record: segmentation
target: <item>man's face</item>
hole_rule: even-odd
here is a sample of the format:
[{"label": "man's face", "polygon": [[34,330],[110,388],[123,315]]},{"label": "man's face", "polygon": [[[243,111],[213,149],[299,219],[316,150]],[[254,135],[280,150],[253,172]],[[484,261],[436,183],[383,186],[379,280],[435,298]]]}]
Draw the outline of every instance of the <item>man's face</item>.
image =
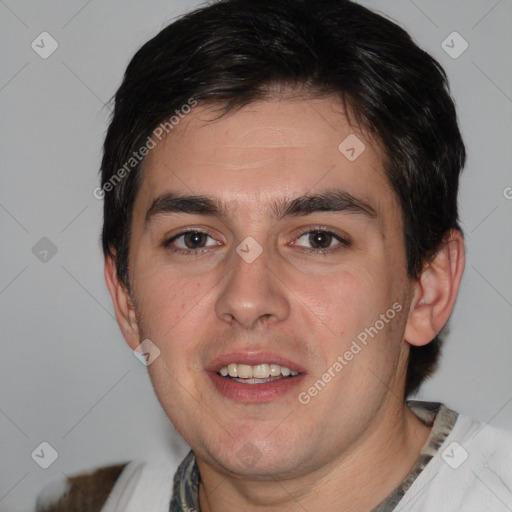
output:
[{"label": "man's face", "polygon": [[[403,340],[412,286],[407,276],[400,206],[384,175],[382,150],[350,126],[334,98],[269,100],[252,104],[212,122],[211,108],[195,107],[147,157],[141,186],[135,203],[129,256],[130,280],[140,328],[140,340],[149,338],[162,352],[148,368],[155,391],[167,415],[201,460],[216,468],[264,478],[268,475],[298,475],[323,466],[377,432],[386,422],[390,411],[400,410],[408,346]],[[239,382],[218,372],[229,364],[264,365],[282,377],[263,383]],[[176,201],[176,195],[209,198],[210,204],[193,199]],[[298,376],[283,378],[282,366],[298,372]],[[366,145],[356,147],[353,137],[338,149],[350,134]],[[154,201],[171,192],[174,200]],[[323,196],[323,200],[307,200],[314,196]],[[243,373],[247,367],[231,367]]]}]

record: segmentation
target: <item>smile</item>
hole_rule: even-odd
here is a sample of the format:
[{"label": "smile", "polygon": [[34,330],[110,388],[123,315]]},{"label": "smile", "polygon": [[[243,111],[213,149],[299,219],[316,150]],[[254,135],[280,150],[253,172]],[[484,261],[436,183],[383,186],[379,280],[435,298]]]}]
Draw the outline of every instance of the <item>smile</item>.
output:
[{"label": "smile", "polygon": [[287,377],[293,377],[299,374],[297,372],[291,371],[288,367],[272,364],[262,363],[254,365],[249,365],[238,363],[232,363],[225,366],[222,366],[218,372],[223,377],[231,378],[239,382],[243,382],[249,384],[254,384],[268,382]]}]

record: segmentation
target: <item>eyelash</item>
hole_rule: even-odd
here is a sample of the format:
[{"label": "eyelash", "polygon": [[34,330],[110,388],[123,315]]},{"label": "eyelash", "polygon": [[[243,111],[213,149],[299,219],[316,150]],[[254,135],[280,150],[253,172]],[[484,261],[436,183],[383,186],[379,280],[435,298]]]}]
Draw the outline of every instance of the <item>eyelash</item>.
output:
[{"label": "eyelash", "polygon": [[333,239],[338,241],[340,243],[332,247],[329,247],[325,249],[317,249],[313,248],[301,247],[301,250],[307,254],[326,255],[334,252],[343,248],[347,248],[351,245],[349,241],[343,238],[332,231],[324,227],[319,226],[317,227],[309,228],[302,232],[297,236],[292,244],[297,240],[298,240],[307,234],[318,233],[330,235]]},{"label": "eyelash", "polygon": [[[293,244],[297,240],[303,237],[304,235],[314,233],[320,233],[330,235],[333,239],[337,240],[340,244],[324,249],[320,249],[301,247],[302,251],[308,254],[323,255],[336,251],[343,247],[348,247],[352,244],[347,240],[341,237],[335,233],[323,227],[314,227],[301,232],[294,240]],[[193,229],[179,233],[168,239],[164,240],[162,246],[166,249],[178,254],[183,254],[191,256],[198,256],[209,250],[208,248],[186,249],[172,247],[171,244],[181,237],[191,233],[201,233],[211,238],[213,238],[206,232],[199,229]]]},{"label": "eyelash", "polygon": [[169,250],[174,253],[179,254],[184,254],[190,256],[200,256],[208,248],[189,249],[185,249],[173,247],[170,245],[179,238],[191,233],[201,233],[211,238],[213,238],[206,232],[199,229],[190,229],[177,234],[170,238],[165,240],[162,245],[165,249]]}]

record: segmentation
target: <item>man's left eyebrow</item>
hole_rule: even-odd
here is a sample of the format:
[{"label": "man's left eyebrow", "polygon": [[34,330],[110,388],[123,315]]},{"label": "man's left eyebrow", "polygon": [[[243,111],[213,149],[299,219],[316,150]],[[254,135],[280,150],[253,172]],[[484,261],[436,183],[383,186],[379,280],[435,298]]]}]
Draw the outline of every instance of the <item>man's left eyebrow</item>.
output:
[{"label": "man's left eyebrow", "polygon": [[273,205],[273,210],[274,216],[278,219],[286,217],[299,216],[306,215],[318,212],[345,212],[361,214],[373,219],[377,217],[377,212],[372,206],[363,200],[356,197],[346,191],[333,189],[315,194],[307,194],[289,201],[281,201]]}]

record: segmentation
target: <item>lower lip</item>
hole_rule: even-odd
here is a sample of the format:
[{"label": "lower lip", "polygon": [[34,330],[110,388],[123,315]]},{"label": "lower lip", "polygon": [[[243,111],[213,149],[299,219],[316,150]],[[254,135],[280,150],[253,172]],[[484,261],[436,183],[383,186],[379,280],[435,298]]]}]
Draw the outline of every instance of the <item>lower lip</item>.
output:
[{"label": "lower lip", "polygon": [[214,372],[207,372],[207,373],[214,385],[220,393],[227,397],[240,402],[260,403],[272,401],[285,395],[298,385],[302,381],[305,374],[301,373],[296,376],[289,378],[285,378],[265,383],[255,384],[245,384],[221,376]]}]

